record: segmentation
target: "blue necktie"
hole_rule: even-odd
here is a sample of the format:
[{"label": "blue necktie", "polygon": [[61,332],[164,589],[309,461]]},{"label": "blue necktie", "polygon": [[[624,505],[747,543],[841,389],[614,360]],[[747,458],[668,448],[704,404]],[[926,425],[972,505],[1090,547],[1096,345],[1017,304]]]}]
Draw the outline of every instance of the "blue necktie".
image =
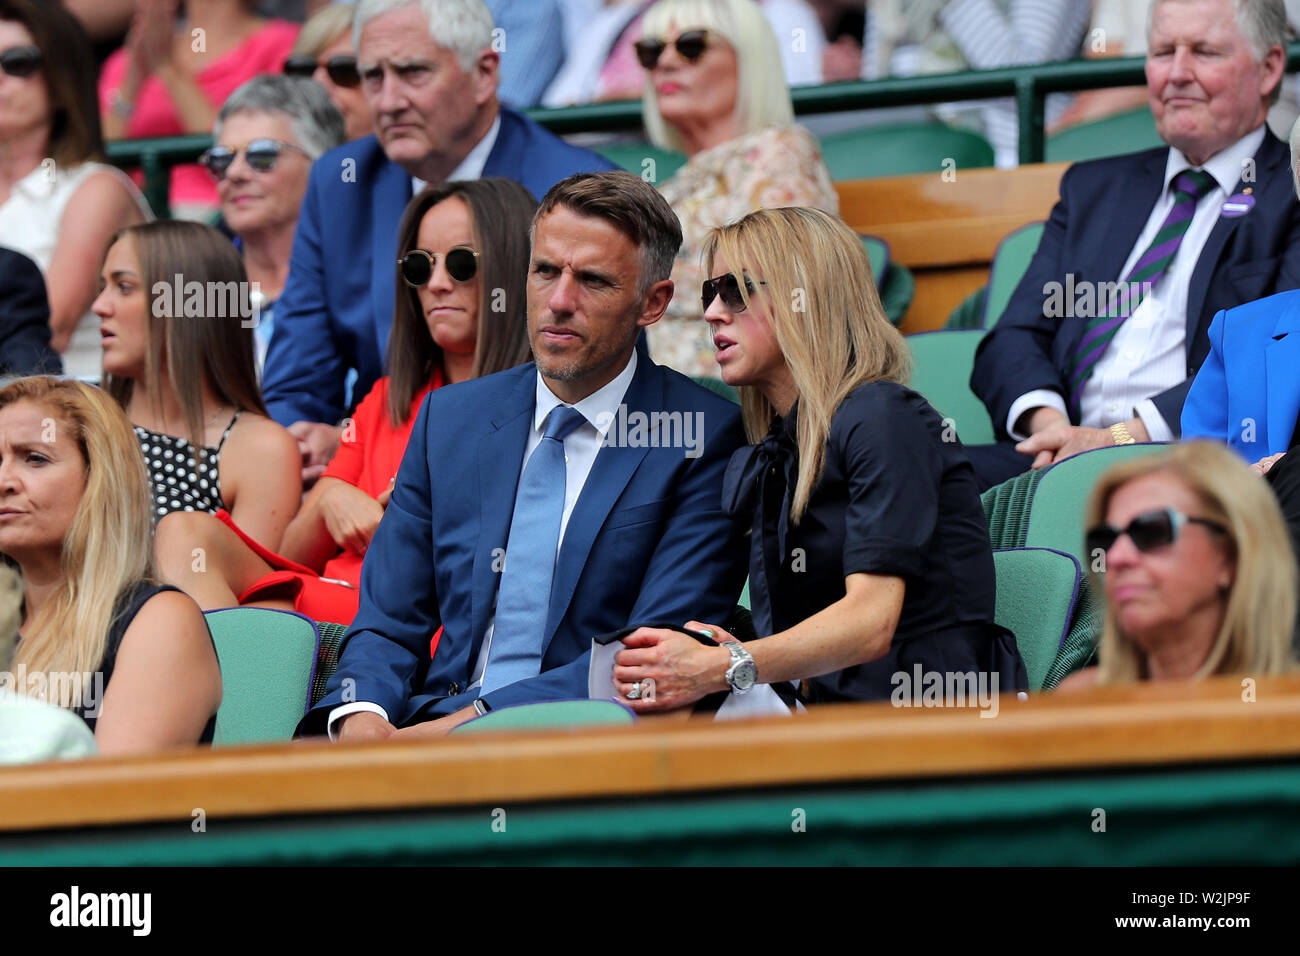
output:
[{"label": "blue necktie", "polygon": [[549,415],[543,438],[529,459],[519,481],[499,591],[489,654],[482,682],[481,695],[540,673],[544,635],[557,556],[566,488],[564,438],[587,420],[573,407],[557,406]]}]

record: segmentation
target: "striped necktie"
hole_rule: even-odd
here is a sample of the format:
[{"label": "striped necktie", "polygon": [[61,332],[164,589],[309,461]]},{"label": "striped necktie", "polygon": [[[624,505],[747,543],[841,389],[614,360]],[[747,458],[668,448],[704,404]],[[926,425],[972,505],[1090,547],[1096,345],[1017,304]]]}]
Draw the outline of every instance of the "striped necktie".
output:
[{"label": "striped necktie", "polygon": [[1175,196],[1174,204],[1154,238],[1120,285],[1116,299],[1104,305],[1099,301],[1096,315],[1088,321],[1088,326],[1074,354],[1069,375],[1070,389],[1070,404],[1077,419],[1080,413],[1083,388],[1123,322],[1137,309],[1146,290],[1154,287],[1166,273],[1193,219],[1198,203],[1217,184],[1209,172],[1188,169],[1177,175],[1172,182]]}]

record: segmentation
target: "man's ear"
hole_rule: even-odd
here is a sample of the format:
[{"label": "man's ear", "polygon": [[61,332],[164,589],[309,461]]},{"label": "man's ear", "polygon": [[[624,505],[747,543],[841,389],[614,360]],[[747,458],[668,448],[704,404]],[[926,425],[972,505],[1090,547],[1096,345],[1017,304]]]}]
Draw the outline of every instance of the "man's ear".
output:
[{"label": "man's ear", "polygon": [[653,284],[647,292],[643,300],[642,312],[637,321],[638,325],[645,327],[653,324],[661,318],[672,299],[675,286],[670,278]]},{"label": "man's ear", "polygon": [[480,106],[488,102],[496,96],[499,83],[499,72],[500,58],[497,52],[489,48],[481,51],[476,60],[471,71],[475,90],[475,103]]},{"label": "man's ear", "polygon": [[1282,47],[1275,45],[1267,52],[1262,64],[1265,76],[1265,83],[1266,89],[1261,90],[1261,95],[1266,98],[1270,96],[1273,90],[1282,82],[1286,63],[1286,54]]}]

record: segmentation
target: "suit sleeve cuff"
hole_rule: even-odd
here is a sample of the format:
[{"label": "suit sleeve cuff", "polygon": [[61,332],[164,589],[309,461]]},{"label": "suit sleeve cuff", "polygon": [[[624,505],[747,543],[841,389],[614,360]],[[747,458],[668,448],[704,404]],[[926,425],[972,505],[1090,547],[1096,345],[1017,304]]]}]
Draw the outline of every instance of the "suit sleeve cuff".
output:
[{"label": "suit sleeve cuff", "polygon": [[1069,415],[1064,402],[1059,393],[1049,389],[1037,389],[1023,395],[1012,403],[1006,424],[1006,433],[1017,441],[1022,441],[1030,436],[1025,433],[1017,432],[1014,428],[1015,424],[1024,413],[1034,408],[1043,407],[1053,408],[1061,412],[1068,420]]},{"label": "suit sleeve cuff", "polygon": [[376,704],[368,702],[355,702],[341,705],[331,710],[328,717],[327,728],[328,736],[331,741],[337,740],[336,729],[336,723],[346,716],[358,712],[369,712],[377,714],[382,717],[385,721],[389,721],[389,717],[385,709]]},{"label": "suit sleeve cuff", "polygon": [[1140,418],[1149,435],[1149,440],[1153,442],[1169,442],[1174,440],[1174,436],[1168,424],[1153,402],[1149,399],[1137,404],[1134,409],[1136,416]]}]

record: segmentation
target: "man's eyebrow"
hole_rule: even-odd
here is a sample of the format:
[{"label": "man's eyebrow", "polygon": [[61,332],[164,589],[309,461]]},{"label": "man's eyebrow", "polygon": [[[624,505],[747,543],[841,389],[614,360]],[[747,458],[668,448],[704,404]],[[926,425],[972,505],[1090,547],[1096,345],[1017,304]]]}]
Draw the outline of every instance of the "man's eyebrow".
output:
[{"label": "man's eyebrow", "polygon": [[576,271],[576,276],[585,281],[596,280],[605,282],[615,285],[620,284],[617,275],[610,273],[588,268]]}]

